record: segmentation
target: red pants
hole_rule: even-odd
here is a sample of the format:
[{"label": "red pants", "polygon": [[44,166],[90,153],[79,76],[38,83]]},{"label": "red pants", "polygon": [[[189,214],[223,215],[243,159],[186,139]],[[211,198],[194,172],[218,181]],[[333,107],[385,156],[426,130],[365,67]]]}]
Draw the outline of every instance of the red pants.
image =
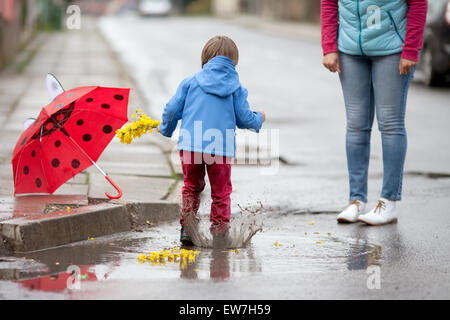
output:
[{"label": "red pants", "polygon": [[231,202],[230,195],[232,191],[231,176],[231,158],[227,157],[212,156],[205,154],[180,150],[180,154],[184,178],[184,185],[182,189],[182,215],[180,221],[181,225],[184,225],[184,217],[191,214],[194,218],[197,213],[200,203],[200,195],[206,185],[204,179],[206,170],[207,171],[210,183],[212,200],[210,216],[210,220],[212,224],[212,228],[216,228],[221,233],[220,229],[227,229],[229,225],[231,210],[230,206]]}]

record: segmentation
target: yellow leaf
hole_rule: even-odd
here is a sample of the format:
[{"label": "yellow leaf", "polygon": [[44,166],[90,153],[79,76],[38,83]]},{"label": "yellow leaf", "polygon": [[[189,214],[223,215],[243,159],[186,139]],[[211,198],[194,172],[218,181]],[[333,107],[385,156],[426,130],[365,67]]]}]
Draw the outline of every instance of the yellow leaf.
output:
[{"label": "yellow leaf", "polygon": [[278,239],[274,244],[274,246],[278,246],[276,247],[282,246],[282,244],[278,242]]}]

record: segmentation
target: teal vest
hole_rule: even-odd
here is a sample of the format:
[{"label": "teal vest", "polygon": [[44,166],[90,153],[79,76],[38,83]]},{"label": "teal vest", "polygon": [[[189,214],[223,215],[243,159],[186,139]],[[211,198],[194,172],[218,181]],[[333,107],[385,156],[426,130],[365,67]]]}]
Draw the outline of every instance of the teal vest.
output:
[{"label": "teal vest", "polygon": [[402,51],[406,30],[408,5],[405,0],[339,0],[339,19],[338,50],[348,54],[355,55],[382,56],[397,53]]}]

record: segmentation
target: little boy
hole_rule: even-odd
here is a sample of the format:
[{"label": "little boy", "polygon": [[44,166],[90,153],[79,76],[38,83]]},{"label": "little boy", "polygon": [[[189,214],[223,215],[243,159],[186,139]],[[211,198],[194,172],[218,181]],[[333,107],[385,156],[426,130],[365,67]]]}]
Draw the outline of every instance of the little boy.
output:
[{"label": "little boy", "polygon": [[184,185],[182,189],[182,213],[180,221],[182,227],[180,239],[181,243],[186,246],[193,245],[192,241],[184,226],[185,219],[188,217],[195,221],[200,202],[200,195],[205,186],[204,178],[206,170],[210,181],[212,201],[210,216],[211,226],[210,230],[213,237],[213,242],[219,241],[227,236],[230,219],[230,195],[232,191],[231,178],[231,158],[235,156],[235,128],[252,129],[258,133],[265,119],[264,111],[252,112],[247,101],[247,90],[240,84],[238,74],[235,68],[238,62],[239,54],[236,44],[229,38],[225,36],[216,36],[209,40],[204,47],[201,55],[202,70],[194,75],[183,80],[179,86],[176,93],[167,104],[163,112],[161,124],[159,128],[161,134],[167,137],[171,137],[177,125],[178,120],[182,120],[178,144],[184,177]]}]

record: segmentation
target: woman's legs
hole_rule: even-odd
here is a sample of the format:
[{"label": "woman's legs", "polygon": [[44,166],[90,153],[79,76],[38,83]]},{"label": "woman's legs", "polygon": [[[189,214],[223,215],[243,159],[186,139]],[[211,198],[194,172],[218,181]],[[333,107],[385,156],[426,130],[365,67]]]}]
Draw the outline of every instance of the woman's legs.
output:
[{"label": "woman's legs", "polygon": [[346,132],[346,147],[350,189],[350,201],[355,200],[359,200],[363,202],[367,202],[367,189],[368,171],[370,155],[370,140],[371,132],[374,116],[374,96],[372,84],[372,63],[368,57],[360,56],[354,56],[340,53],[340,64],[341,68],[340,79],[343,91],[346,110],[347,127]]},{"label": "woman's legs", "polygon": [[407,138],[405,126],[405,117],[407,94],[410,83],[413,76],[414,70],[409,74],[405,75],[400,75],[398,67],[400,59],[400,53],[388,56],[372,57],[372,76],[378,126],[382,136],[383,162],[383,182],[381,198],[392,200],[401,200],[402,183],[405,158],[407,146]]}]

